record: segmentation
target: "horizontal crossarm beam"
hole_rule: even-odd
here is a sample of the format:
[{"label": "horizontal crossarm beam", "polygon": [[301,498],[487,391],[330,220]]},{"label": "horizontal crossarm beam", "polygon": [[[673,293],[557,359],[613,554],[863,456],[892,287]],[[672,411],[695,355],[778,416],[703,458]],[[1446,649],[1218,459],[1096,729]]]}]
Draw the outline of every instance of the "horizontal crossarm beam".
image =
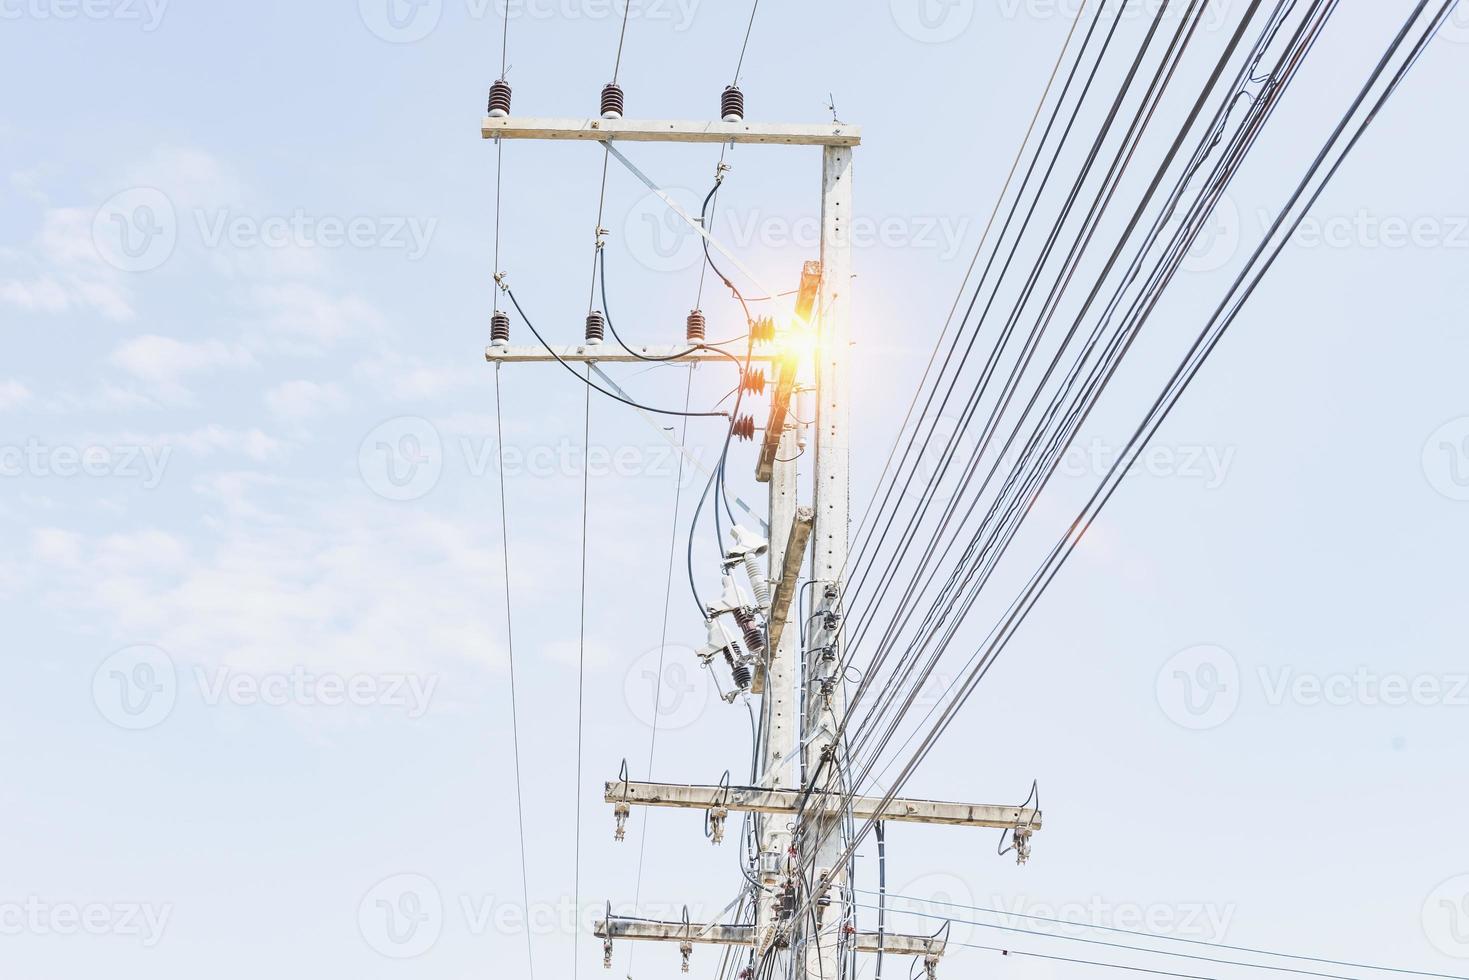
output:
[{"label": "horizontal crossarm beam", "polygon": [[[697,809],[726,808],[731,811],[788,814],[799,813],[802,803],[802,791],[743,787],[729,787],[616,781],[605,783],[605,800],[610,803],[627,802],[634,805]],[[854,819],[1007,829],[1041,830],[1043,814],[1034,808],[897,799],[885,802],[878,797],[856,797],[851,800]],[[824,806],[836,810],[847,798],[837,795],[813,794],[805,806],[808,813],[821,813]]]},{"label": "horizontal crossarm beam", "polygon": [[[558,358],[569,363],[638,363],[642,359],[616,345],[585,345],[548,347],[536,345],[532,346],[491,346],[486,349],[486,360],[491,363],[540,363],[553,362]],[[685,363],[699,361],[723,361],[731,364],[727,355],[708,349],[689,351],[688,347],[672,347],[645,345],[633,345],[631,349],[646,358],[675,358],[669,363]],[[751,361],[768,362],[779,360],[782,355],[774,350],[763,352],[757,350],[751,356]],[[743,362],[744,354],[733,355]]]},{"label": "horizontal crossarm beam", "polygon": [[482,125],[482,135],[487,139],[570,140],[696,143],[738,143],[857,147],[861,141],[860,127],[843,124],[787,124],[779,123],[649,120],[627,120],[526,117],[486,118]]},{"label": "horizontal crossarm beam", "polygon": [[[732,946],[754,946],[757,929],[749,925],[704,924],[613,918],[595,922],[594,933],[597,938],[721,945]],[[945,950],[945,939],[937,937],[884,933],[880,944],[877,932],[857,932],[854,937],[856,951],[865,953],[881,952],[898,955],[942,955]]]}]

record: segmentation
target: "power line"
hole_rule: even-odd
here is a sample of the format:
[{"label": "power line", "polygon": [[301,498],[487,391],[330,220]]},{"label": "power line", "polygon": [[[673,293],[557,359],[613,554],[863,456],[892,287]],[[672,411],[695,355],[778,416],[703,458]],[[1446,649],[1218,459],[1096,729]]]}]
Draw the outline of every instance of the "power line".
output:
[{"label": "power line", "polygon": [[[683,488],[682,483],[685,458],[681,450],[678,457],[674,506],[670,534],[670,546],[660,636],[658,666],[654,682],[652,701],[652,729],[649,745],[647,771],[651,779],[661,719],[662,680],[667,646],[673,577],[676,560],[680,508]],[[648,831],[651,813],[642,821],[635,886],[634,906],[639,905]],[[685,408],[686,410],[691,399],[694,365],[689,364]],[[630,944],[627,973],[631,975],[632,963],[635,956],[636,944]],[[687,441],[687,419],[685,419],[679,445],[680,451]]]},{"label": "power line", "polygon": [[967,288],[968,283],[986,246],[1003,202],[1007,195],[1043,109],[1050,95],[1085,9],[1087,0],[1083,0],[1047,82],[988,220],[944,324],[935,342],[924,371],[893,441],[886,460],[878,476],[878,485],[870,496],[862,517],[854,528],[853,536],[859,539],[899,446],[929,377]]},{"label": "power line", "polygon": [[719,411],[709,412],[688,412],[662,409],[646,405],[629,399],[602,387],[591,381],[589,376],[584,376],[558,355],[532,323],[519,304],[512,289],[507,286],[505,290],[516,310],[536,338],[552,357],[590,390],[594,390],[614,400],[634,408],[652,413],[680,417],[711,417],[728,418],[731,414]]},{"label": "power line", "polygon": [[[1141,450],[1162,423],[1271,266],[1393,92],[1457,0],[1448,0],[1420,39],[1412,57],[1403,65],[1344,149],[1264,264],[1255,268],[1337,145],[1426,7],[1428,0],[1421,0],[1303,178],[1300,185],[1199,336],[1194,345],[1093,496],[1035,574],[976,657],[981,657],[940,719],[901,774],[890,796],[903,785],[987,672],[1113,494]],[[868,821],[853,848],[871,827],[872,821]]]},{"label": "power line", "polygon": [[[1140,931],[1086,922],[1015,912],[897,894],[889,892],[887,898],[1022,919],[1132,936],[1154,940],[1201,946],[1321,964],[1433,978],[1437,980],[1469,980],[1469,978],[1439,973],[1287,953],[1277,951]],[[977,925],[985,925],[971,920],[955,920]],[[866,890],[857,889],[864,894],[877,894]],[[1039,935],[1052,935],[1045,933],[1035,933]]]},{"label": "power line", "polygon": [[1126,965],[1046,954],[1006,948],[955,942],[951,944],[959,947],[1000,953],[1005,956],[1015,956],[1039,959],[1076,965],[1084,965],[1110,969],[1115,969],[1155,976],[1174,978],[1178,980],[1214,980],[1214,978]]},{"label": "power line", "polygon": [[[505,602],[507,649],[508,654],[514,767],[519,846],[524,906],[529,909],[526,845],[518,719],[518,700],[512,617],[510,551],[508,536],[508,516],[503,449],[504,444],[499,365],[496,365],[495,383],[497,467],[499,482],[502,528],[503,563],[505,580]],[[533,980],[534,974],[533,944],[530,929],[525,929],[529,974]]]},{"label": "power line", "polygon": [[[1135,453],[1145,444],[1182,392],[1183,386],[1164,390],[1168,401],[1161,411],[1151,412],[1128,445],[1123,457],[1113,469],[1097,494],[1107,493],[1097,505],[1097,495],[1073,524],[1022,594],[1011,606],[1011,610],[991,634],[991,639],[981,651],[983,655],[978,666],[973,669],[945,711],[939,722],[925,738],[917,753],[904,769],[894,787],[884,798],[890,800],[931,748],[935,739],[947,728],[959,706],[964,703],[1032,608],[1039,595],[1049,583],[1074,548],[1076,543],[1118,485],[1114,478],[1120,468],[1124,473],[1136,459]],[[1241,294],[1240,286],[1283,223],[1319,170],[1322,163],[1337,146],[1341,135],[1401,45],[1403,39],[1417,21],[1427,0],[1423,1],[1414,15],[1410,18],[1374,73],[1364,87],[1356,102],[1343,118],[1337,131],[1323,149],[1280,218],[1230,292],[1200,337],[1200,342],[1213,330],[1218,327],[1203,355],[1193,362],[1188,378],[1192,378],[1219,337],[1233,320],[1289,239],[1289,231],[1266,263],[1259,268],[1249,286]],[[1355,136],[1312,199],[1313,204],[1375,116],[1376,112],[1395,88],[1412,63],[1411,59],[1379,101],[1377,108],[1362,124]],[[869,820],[855,837],[848,849],[848,855],[871,828],[873,821]],[[1452,7],[1454,0],[1448,0],[1440,16],[1446,15]],[[1293,227],[1297,227],[1304,216],[1304,211],[1296,220]],[[1228,309],[1232,298],[1237,295],[1233,309]],[[1156,297],[1144,314],[1149,313],[1156,302]],[[1115,362],[1107,374],[1108,379],[1115,370]],[[1229,310],[1228,318],[1221,320],[1221,314]],[[1431,32],[1420,43],[1425,43]],[[1324,17],[1317,23],[1324,23]]]},{"label": "power line", "polygon": [[[1210,85],[1200,97],[1188,122],[1180,131],[1178,137],[1163,164],[1159,169],[1147,194],[1137,209],[1127,230],[1119,237],[1118,244],[1108,262],[1106,267],[1097,279],[1097,283],[1069,332],[1067,338],[1063,341],[1044,376],[1036,387],[1030,403],[1022,413],[1015,429],[1005,447],[999,454],[980,488],[979,495],[984,492],[1000,463],[1007,453],[1025,418],[1033,407],[1037,398],[1058,364],[1061,357],[1081,324],[1082,320],[1094,302],[1098,293],[1121,254],[1122,250],[1130,239],[1148,204],[1155,193],[1163,177],[1186,137],[1213,86],[1212,80]],[[997,405],[986,428],[986,432],[979,446],[973,455],[968,471],[961,486],[956,489],[948,504],[941,512],[944,515],[928,546],[920,551],[920,564],[914,579],[915,584],[923,577],[925,567],[933,560],[933,556],[940,554],[938,544],[953,514],[957,512],[957,501],[967,488],[975,473],[975,468],[987,451],[990,441],[998,425],[1000,415],[1008,404],[1009,395],[1006,395],[1004,401]],[[906,594],[900,601],[900,611],[906,608],[908,611],[895,619],[894,625],[889,626],[886,634],[879,646],[877,664],[881,661],[896,642],[899,630],[906,624],[913,610],[906,604],[927,589],[927,584],[920,587],[910,584]],[[872,710],[859,728],[858,739],[862,739],[864,729],[870,726],[875,718],[883,709],[884,705],[891,704],[897,695],[898,687],[890,685],[882,704]],[[970,547],[960,561],[961,570],[969,560],[975,546],[995,513],[995,509],[1004,501],[1004,490],[981,525],[975,539],[971,541]],[[1096,339],[1108,319],[1104,318],[1098,325],[1077,362],[1078,366],[1073,372],[1078,369],[1095,345]],[[926,669],[914,687],[916,691],[931,671],[937,657],[943,651],[941,646],[932,656],[930,667]],[[932,492],[936,487],[936,482],[943,474],[939,473],[930,482],[930,489],[925,492],[925,502],[933,500]],[[1053,406],[1058,404],[1072,383],[1072,378],[1068,378],[1066,384],[1053,401]],[[1179,181],[1179,187],[1170,203],[1170,210],[1188,179],[1188,173]],[[934,601],[934,605],[930,611],[930,617],[938,614],[943,597],[943,592]],[[961,525],[966,521],[981,498],[978,494],[970,505],[970,510],[960,521]],[[1227,52],[1225,57],[1220,60],[1216,69],[1215,81],[1231,55]],[[1163,218],[1159,218],[1150,236],[1150,241],[1154,239],[1161,229]],[[861,637],[860,632],[853,640],[850,656],[855,654],[856,648],[860,645]],[[1053,290],[1053,297],[1047,304],[1053,314],[1057,307],[1055,298],[1057,294]],[[966,425],[976,404],[972,399],[969,407],[966,411]],[[1057,278],[1057,289],[1061,289],[1070,278]],[[917,663],[916,654],[905,670],[911,670]],[[951,450],[944,463],[945,469],[953,457]],[[1113,184],[1113,190],[1107,194],[1107,200],[1110,204],[1111,193],[1115,193],[1117,184]],[[1092,224],[1092,231],[1088,233],[1087,242],[1089,243],[1091,235],[1095,233],[1096,225]],[[955,541],[951,541],[949,547],[944,549],[942,553],[945,557]],[[935,626],[927,628],[931,639],[934,634]],[[1051,321],[1049,316],[1041,323],[1041,329]],[[1249,17],[1241,25],[1242,30],[1249,24]],[[1095,217],[1098,213],[1094,204],[1093,213],[1088,219]],[[1147,245],[1139,253],[1140,258],[1146,253]],[[1127,286],[1125,282],[1119,289],[1119,294]],[[950,585],[956,580],[954,575],[950,576]],[[1242,35],[1242,31],[1236,35],[1236,43]],[[1025,465],[1026,459],[1022,458],[1020,466]],[[1023,369],[1023,364],[1018,364],[1017,370]],[[874,677],[874,672],[869,672],[868,678]],[[888,738],[894,729],[890,725]],[[1019,378],[1012,378],[1012,384],[1017,382]],[[1076,258],[1077,254],[1074,249],[1072,259]],[[1041,429],[1036,430],[1038,434],[1044,427],[1044,421]],[[1261,46],[1264,42],[1264,35],[1262,35]],[[1196,14],[1203,8],[1196,8]],[[1098,204],[1103,200],[1099,195]],[[1119,154],[1118,163],[1123,158]],[[932,582],[932,573],[928,580]],[[956,443],[951,439],[951,446]],[[1109,174],[1109,180],[1114,176]],[[935,572],[938,566],[934,564]],[[1010,486],[1007,482],[1006,490]],[[1116,165],[1114,162],[1114,175]],[[1200,158],[1196,154],[1196,160]],[[1198,23],[1197,18],[1194,23]]]},{"label": "power line", "polygon": [[633,0],[624,0],[624,13],[622,19],[612,80],[614,84],[618,81],[629,17]]},{"label": "power line", "polygon": [[[583,465],[581,548],[577,705],[577,759],[575,789],[574,899],[573,908],[580,910],[581,796],[583,752],[586,635],[588,526],[590,465]],[[590,367],[588,367],[588,385],[585,395],[584,422],[584,446],[590,449],[590,414],[591,396]],[[579,958],[573,942],[573,979],[578,975]]]},{"label": "power line", "polygon": [[[1201,962],[1321,978],[1328,980],[1357,980],[1357,978],[1285,966],[1251,963],[1188,953],[1146,948],[1118,942],[1063,935],[954,917],[920,912],[912,910],[899,910],[904,914],[911,915],[921,918],[963,923],[983,928],[1119,950],[1184,959]],[[876,905],[857,903],[860,908],[878,909]]]},{"label": "power line", "polygon": [[759,0],[754,0],[743,41],[732,85],[738,85],[743,64],[748,47],[756,15],[759,5]]}]

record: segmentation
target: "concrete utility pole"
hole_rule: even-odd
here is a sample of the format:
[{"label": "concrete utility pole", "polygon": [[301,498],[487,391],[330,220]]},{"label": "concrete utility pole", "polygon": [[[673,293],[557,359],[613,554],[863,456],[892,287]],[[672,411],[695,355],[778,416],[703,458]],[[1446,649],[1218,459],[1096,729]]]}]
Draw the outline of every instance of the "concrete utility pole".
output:
[{"label": "concrete utility pole", "polygon": [[[820,263],[807,263],[796,310],[812,319],[816,410],[811,507],[800,505],[799,424],[792,402],[801,365],[789,351],[757,351],[756,358],[778,370],[756,476],[769,484],[769,606],[762,608],[769,642],[749,692],[761,697],[756,787],[618,781],[606,782],[605,797],[623,820],[635,805],[699,809],[722,820],[730,811],[751,813],[757,822],[759,847],[754,925],[652,921],[609,917],[595,926],[609,956],[614,939],[677,942],[687,964],[695,943],[750,947],[758,957],[774,947],[793,952],[800,975],[823,980],[838,978],[840,950],[920,956],[931,974],[945,946],[941,938],[848,930],[847,871],[837,863],[845,845],[840,828],[847,818],[1000,828],[1028,835],[1042,825],[1035,809],[856,796],[857,787],[846,785],[846,760],[836,738],[846,712],[840,650],[849,541],[850,377],[853,187],[853,150],[861,141],[859,128],[838,123],[814,125],[503,117],[485,119],[481,134],[487,139],[597,141],[657,194],[663,191],[614,146],[613,142],[746,143],[820,147],[822,154]],[[571,364],[636,360],[613,347],[586,344],[554,349],[557,357]],[[497,364],[552,361],[548,348],[499,345],[489,347],[486,359]],[[810,625],[791,619],[809,546]],[[756,278],[703,227],[664,195],[669,207],[751,279]],[[643,348],[644,356],[675,356],[680,348]],[[716,359],[717,353],[697,352],[687,360]],[[810,904],[811,914],[792,914]]]}]

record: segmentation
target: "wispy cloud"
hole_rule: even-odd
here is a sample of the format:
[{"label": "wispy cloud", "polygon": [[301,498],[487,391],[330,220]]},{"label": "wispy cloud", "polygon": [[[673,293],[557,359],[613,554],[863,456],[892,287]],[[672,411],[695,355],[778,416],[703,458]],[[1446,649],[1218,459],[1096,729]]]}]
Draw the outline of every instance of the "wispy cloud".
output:
[{"label": "wispy cloud", "polygon": [[121,273],[104,260],[93,241],[92,226],[96,213],[84,208],[54,208],[45,212],[39,233],[24,254],[8,253],[5,264],[11,267],[10,274],[0,277],[0,303],[31,313],[52,315],[75,311],[91,311],[113,321],[128,321],[135,317],[131,294]]},{"label": "wispy cloud", "polygon": [[0,381],[0,410],[9,409],[31,401],[32,393],[25,385],[13,380],[11,381]]},{"label": "wispy cloud", "polygon": [[323,384],[304,380],[297,380],[280,385],[265,393],[264,400],[267,408],[274,415],[283,421],[299,422],[344,410],[350,401],[340,386],[334,383]]},{"label": "wispy cloud", "polygon": [[[393,520],[384,520],[383,506],[369,504],[313,508],[307,521],[281,522],[268,508],[251,505],[222,520],[214,534],[181,535],[155,529],[108,535],[87,535],[58,527],[33,531],[28,558],[45,601],[69,614],[80,628],[102,630],[120,642],[156,642],[182,662],[280,668],[299,664],[412,669],[459,661],[497,668],[501,661],[490,605],[483,601],[484,592],[500,587],[500,557],[488,533],[467,532],[459,521],[393,508]],[[282,487],[247,477],[215,488],[249,504],[256,490]]]}]

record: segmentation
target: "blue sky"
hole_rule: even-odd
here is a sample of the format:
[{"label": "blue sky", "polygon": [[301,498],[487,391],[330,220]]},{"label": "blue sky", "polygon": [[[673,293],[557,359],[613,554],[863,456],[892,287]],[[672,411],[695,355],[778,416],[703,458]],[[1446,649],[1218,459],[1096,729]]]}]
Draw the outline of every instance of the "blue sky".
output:
[{"label": "blue sky", "polygon": [[[665,432],[612,402],[593,401],[590,449],[582,444],[583,391],[555,365],[506,369],[501,378],[531,909],[522,908],[512,760],[493,370],[482,360],[492,299],[495,150],[477,134],[486,87],[499,71],[499,8],[481,0],[201,3],[196,0],[0,0],[0,67],[12,96],[0,110],[0,454],[0,609],[8,626],[0,700],[1,973],[19,977],[445,977],[524,974],[528,917],[538,972],[600,972],[600,946],[569,924],[613,904],[660,917],[718,913],[736,890],[735,848],[710,848],[694,814],[639,813],[621,846],[599,788],[623,762],[645,774],[658,687],[657,779],[708,783],[749,764],[745,709],[720,702],[689,652],[703,640],[676,568],[665,672],[656,673],[675,500],[686,517],[702,481],[669,450]],[[1469,872],[1463,763],[1469,708],[1461,554],[1469,543],[1468,196],[1463,180],[1469,21],[1460,11],[1359,147],[1117,498],[908,792],[976,802],[1015,802],[1039,777],[1048,822],[1025,869],[994,856],[989,834],[908,826],[889,833],[889,884],[906,896],[1457,974],[1469,956]],[[1067,0],[880,0],[762,7],[742,76],[751,118],[820,121],[835,112],[865,129],[857,160],[854,499],[865,503],[1075,10]],[[1054,527],[1155,392],[1172,350],[1213,304],[1410,3],[1346,4],[1157,320],[1158,345],[1141,350],[1036,520]],[[592,145],[506,145],[501,263],[538,328],[570,342],[585,310],[602,155]],[[750,8],[711,0],[649,0],[632,8],[621,75],[633,117],[707,118],[732,74]],[[672,343],[698,290],[697,249],[615,163],[605,198],[610,299],[625,335]],[[508,52],[517,114],[588,115],[612,67],[622,6],[599,0],[529,0],[513,8]],[[820,160],[814,150],[735,148],[717,229],[763,280],[791,284],[813,251]],[[692,208],[714,176],[716,149],[637,146],[633,159]],[[1190,971],[1191,964],[958,925],[961,941]],[[966,949],[945,969],[1024,979],[1117,974]],[[577,784],[578,569],[583,473],[590,499],[584,750]],[[657,405],[682,401],[683,369],[618,369],[619,383]],[[677,970],[675,949],[618,949],[616,970],[641,976]],[[735,305],[706,286],[711,334],[740,333]],[[715,458],[718,424],[690,422],[690,453],[705,466]],[[712,404],[733,382],[712,367],[694,374],[695,404]],[[744,449],[733,491],[759,502]],[[1239,4],[1211,4],[1207,45]],[[581,891],[573,888],[578,799],[581,811]],[[712,977],[717,957],[701,949],[693,973]]]}]

